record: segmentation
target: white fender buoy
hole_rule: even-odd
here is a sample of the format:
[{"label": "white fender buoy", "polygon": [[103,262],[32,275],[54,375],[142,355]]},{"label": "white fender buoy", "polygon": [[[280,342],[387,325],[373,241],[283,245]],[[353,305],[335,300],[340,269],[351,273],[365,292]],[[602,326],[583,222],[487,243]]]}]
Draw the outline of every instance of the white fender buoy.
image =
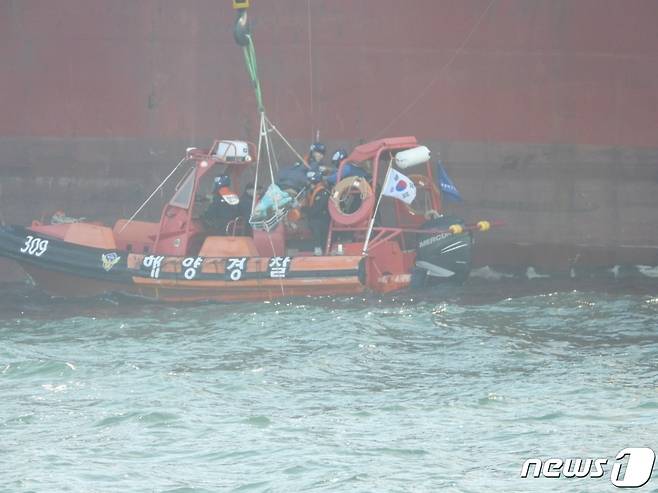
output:
[{"label": "white fender buoy", "polygon": [[396,166],[400,169],[405,169],[420,164],[424,163],[430,160],[431,154],[429,148],[425,146],[421,146],[398,152],[395,157]]}]

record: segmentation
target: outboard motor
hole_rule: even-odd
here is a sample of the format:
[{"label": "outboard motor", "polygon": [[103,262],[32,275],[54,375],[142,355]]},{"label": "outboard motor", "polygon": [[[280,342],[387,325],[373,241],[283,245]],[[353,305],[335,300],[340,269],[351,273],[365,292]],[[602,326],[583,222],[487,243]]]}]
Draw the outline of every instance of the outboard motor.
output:
[{"label": "outboard motor", "polygon": [[[473,238],[471,232],[465,232],[454,234],[446,231],[442,233],[435,233],[419,234],[415,267],[412,273],[411,287],[418,288],[435,285],[447,281],[461,283],[465,281],[470,273],[473,242]],[[453,225],[464,226],[464,221],[456,216],[452,215],[441,215],[438,217],[430,220],[423,224],[422,229],[436,229],[447,230]]]}]

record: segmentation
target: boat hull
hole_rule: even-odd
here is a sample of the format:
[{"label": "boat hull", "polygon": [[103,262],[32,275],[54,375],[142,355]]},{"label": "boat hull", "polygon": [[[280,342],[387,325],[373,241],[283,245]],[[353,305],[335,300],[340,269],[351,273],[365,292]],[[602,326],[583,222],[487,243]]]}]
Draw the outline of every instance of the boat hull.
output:
[{"label": "boat hull", "polygon": [[185,302],[206,301],[235,302],[258,301],[307,296],[342,296],[358,294],[363,292],[365,288],[362,284],[350,277],[340,277],[329,281],[307,280],[294,282],[288,281],[265,284],[246,281],[238,285],[226,283],[207,281],[195,281],[183,283],[172,281],[141,279],[136,280],[136,295],[152,300],[170,302]]},{"label": "boat hull", "polygon": [[23,262],[18,262],[33,283],[50,296],[56,297],[75,298],[81,298],[97,296],[112,293],[121,293],[127,295],[139,295],[139,291],[135,286],[128,283],[119,283],[86,278],[77,275],[49,269],[47,267]]},{"label": "boat hull", "polygon": [[18,226],[0,227],[0,255],[17,261],[36,284],[50,295],[65,297],[84,297],[110,293],[119,293],[158,301],[177,302],[208,301],[258,301],[289,297],[359,294],[365,290],[365,259],[359,256],[211,257],[172,257],[140,254],[82,246],[42,235]]}]

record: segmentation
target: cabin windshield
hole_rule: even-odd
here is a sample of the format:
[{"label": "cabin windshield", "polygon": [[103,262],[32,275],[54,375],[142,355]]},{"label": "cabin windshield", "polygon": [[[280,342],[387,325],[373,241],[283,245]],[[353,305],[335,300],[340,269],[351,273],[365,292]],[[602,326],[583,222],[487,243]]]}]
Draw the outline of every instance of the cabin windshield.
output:
[{"label": "cabin windshield", "polygon": [[169,205],[185,209],[189,209],[193,195],[196,173],[196,169],[192,167],[187,176],[186,176],[170,201]]}]

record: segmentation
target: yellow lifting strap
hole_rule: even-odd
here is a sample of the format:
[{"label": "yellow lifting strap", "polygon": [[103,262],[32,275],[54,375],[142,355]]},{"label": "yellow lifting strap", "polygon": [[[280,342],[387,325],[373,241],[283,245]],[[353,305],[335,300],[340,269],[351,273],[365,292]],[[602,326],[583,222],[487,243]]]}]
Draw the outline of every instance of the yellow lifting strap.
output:
[{"label": "yellow lifting strap", "polygon": [[249,0],[233,0],[233,8],[237,10],[242,9],[248,9],[249,7]]}]

